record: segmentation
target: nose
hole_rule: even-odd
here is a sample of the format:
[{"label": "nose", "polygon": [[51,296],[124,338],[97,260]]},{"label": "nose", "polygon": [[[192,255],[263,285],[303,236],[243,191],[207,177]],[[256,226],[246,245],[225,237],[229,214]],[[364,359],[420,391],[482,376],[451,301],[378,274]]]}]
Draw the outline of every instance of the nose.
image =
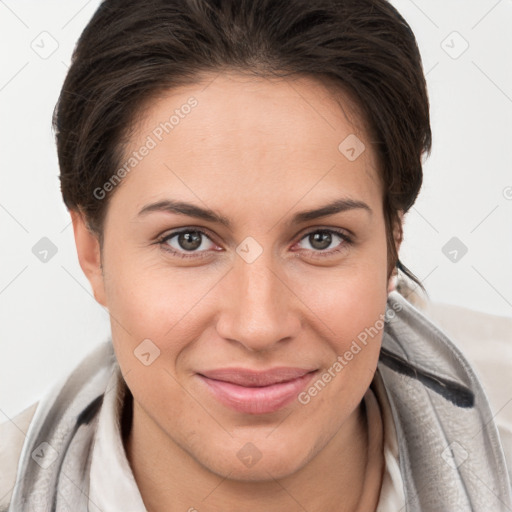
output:
[{"label": "nose", "polygon": [[238,343],[250,351],[266,351],[285,341],[295,338],[301,329],[300,301],[294,293],[278,265],[272,262],[272,255],[264,256],[265,252],[255,261],[248,263],[241,258],[237,258],[231,271],[223,282],[222,291],[221,309],[217,322],[217,332],[221,337]]}]

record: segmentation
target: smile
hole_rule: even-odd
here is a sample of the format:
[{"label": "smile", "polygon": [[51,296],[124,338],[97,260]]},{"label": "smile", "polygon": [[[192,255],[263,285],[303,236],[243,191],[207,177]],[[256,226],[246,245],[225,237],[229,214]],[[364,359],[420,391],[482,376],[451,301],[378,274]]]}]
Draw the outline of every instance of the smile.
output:
[{"label": "smile", "polygon": [[[268,374],[259,379],[253,375],[249,380],[246,376],[238,377],[222,377],[227,380],[220,380],[198,373],[198,377],[206,384],[208,389],[219,402],[239,412],[249,414],[262,414],[275,412],[292,402],[307,385],[317,372],[316,370],[304,373],[304,369],[299,377],[285,379],[276,377],[269,379],[275,381],[266,385],[259,385],[245,381],[250,380],[269,380]],[[244,384],[232,382],[232,380],[244,381]]]}]

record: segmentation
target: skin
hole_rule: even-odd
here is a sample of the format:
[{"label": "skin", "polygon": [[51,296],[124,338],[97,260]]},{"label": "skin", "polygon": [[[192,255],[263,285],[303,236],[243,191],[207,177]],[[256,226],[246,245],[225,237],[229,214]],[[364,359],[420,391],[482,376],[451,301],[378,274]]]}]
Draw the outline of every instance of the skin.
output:
[{"label": "skin", "polygon": [[[347,94],[340,96],[344,110],[325,86],[311,78],[261,79],[228,72],[169,92],[148,104],[129,141],[126,155],[140,147],[154,128],[193,95],[199,103],[123,180],[111,196],[104,227],[103,249],[78,212],[71,212],[80,265],[90,282],[96,299],[110,311],[114,349],[126,382],[134,397],[133,426],[124,447],[148,511],[235,511],[250,500],[252,511],[355,511],[363,494],[366,510],[375,510],[382,480],[382,445],[369,454],[365,421],[360,403],[372,380],[378,361],[382,332],[375,336],[307,406],[295,401],[277,412],[259,415],[239,413],[218,402],[195,374],[200,371],[235,366],[258,369],[280,366],[327,369],[347,350],[358,334],[378,320],[385,311],[389,287],[382,189],[375,153]],[[153,212],[138,217],[144,205],[166,199],[180,200],[211,209],[228,218],[232,226],[169,212]],[[356,208],[293,225],[288,224],[295,213],[318,208],[340,197],[364,202],[370,210]],[[159,245],[158,239],[182,228],[202,228],[208,232],[199,248],[187,253],[176,237]],[[355,134],[367,147],[357,159],[351,162],[337,148],[349,134]],[[147,338],[160,349],[160,355],[147,367],[134,356],[134,350]],[[353,233],[352,245],[333,233],[331,243],[323,246],[307,235],[329,228]],[[257,241],[263,252],[250,264],[235,251],[247,236]],[[236,455],[249,442],[262,454],[260,461],[248,468]],[[364,481],[366,460],[375,466],[371,478]],[[193,257],[181,258],[163,249],[167,246]],[[401,240],[396,226],[397,247]]]}]

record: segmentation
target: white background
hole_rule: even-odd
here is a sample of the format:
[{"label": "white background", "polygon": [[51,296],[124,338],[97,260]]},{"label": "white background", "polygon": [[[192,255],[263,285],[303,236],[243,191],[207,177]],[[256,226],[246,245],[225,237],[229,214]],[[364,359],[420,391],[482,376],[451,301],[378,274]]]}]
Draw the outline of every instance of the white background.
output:
[{"label": "white background", "polygon": [[[76,41],[100,1],[28,1],[0,0],[0,138],[2,142],[0,184],[1,263],[0,268],[0,423],[39,399],[43,393],[109,334],[108,314],[94,299],[78,263],[69,216],[60,197],[59,172],[50,120]],[[418,40],[428,81],[434,148],[424,167],[424,185],[419,199],[407,218],[401,260],[421,278],[433,300],[512,318],[512,30],[512,0],[396,0],[392,1],[411,26]],[[57,247],[56,255],[44,264],[31,252],[34,245],[45,236]],[[469,250],[454,263],[441,250],[452,237],[457,237]],[[46,49],[58,44],[56,51],[44,60],[34,50],[43,37]],[[458,56],[467,43],[468,49]]]}]

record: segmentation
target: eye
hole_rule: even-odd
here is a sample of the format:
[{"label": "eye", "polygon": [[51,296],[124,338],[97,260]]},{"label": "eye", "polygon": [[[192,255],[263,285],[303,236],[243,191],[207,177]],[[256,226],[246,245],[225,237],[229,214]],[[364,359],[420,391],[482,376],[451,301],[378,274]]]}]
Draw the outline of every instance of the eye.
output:
[{"label": "eye", "polygon": [[[195,258],[207,256],[211,249],[215,250],[219,250],[217,246],[211,239],[207,233],[201,229],[197,228],[188,228],[180,231],[171,233],[160,238],[157,243],[165,250],[180,258]],[[353,242],[350,236],[340,230],[326,229],[316,229],[303,236],[297,245],[311,253],[315,257],[325,257],[334,255],[348,248]],[[305,240],[313,249],[304,248],[302,245]],[[333,245],[334,249],[326,250]]]},{"label": "eye", "polygon": [[163,248],[179,257],[187,258],[188,257],[199,257],[203,256],[203,253],[216,246],[205,232],[197,228],[194,228],[172,233],[161,238],[158,242]]},{"label": "eye", "polygon": [[[331,229],[317,229],[306,234],[299,243],[299,246],[305,242],[310,245],[311,249],[305,248],[308,250],[312,250],[315,257],[331,256],[347,248],[352,244],[352,239],[343,231]],[[330,247],[335,247],[331,250],[326,250]]]}]

